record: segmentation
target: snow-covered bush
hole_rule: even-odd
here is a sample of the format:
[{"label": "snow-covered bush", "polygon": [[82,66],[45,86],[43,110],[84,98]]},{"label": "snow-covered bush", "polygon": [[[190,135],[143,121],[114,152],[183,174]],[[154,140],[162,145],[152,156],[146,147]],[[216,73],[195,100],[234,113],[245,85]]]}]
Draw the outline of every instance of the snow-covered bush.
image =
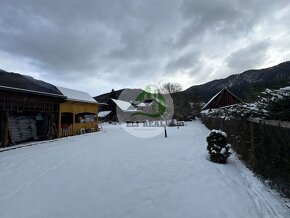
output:
[{"label": "snow-covered bush", "polygon": [[244,118],[253,117],[257,117],[261,118],[266,116],[265,115],[266,111],[257,107],[258,106],[254,103],[242,103],[244,104],[239,104],[223,107],[221,108],[209,109],[201,112],[203,116],[204,115],[210,117],[220,117],[225,118],[231,120],[229,119]]},{"label": "snow-covered bush", "polygon": [[210,156],[210,160],[214,162],[221,163],[226,163],[227,159],[231,154],[230,149],[230,145],[227,144],[227,137],[226,133],[220,130],[212,130],[208,136],[207,139],[208,146],[207,144],[207,149],[209,152]]},{"label": "snow-covered bush", "polygon": [[251,103],[247,103],[239,104],[228,106],[222,108],[212,109],[202,111],[202,114],[209,117],[222,117],[228,119],[244,118],[248,118],[248,117],[273,120],[290,121],[290,87],[286,87],[278,90],[273,90],[267,89],[259,95],[259,100],[255,102]]},{"label": "snow-covered bush", "polygon": [[286,87],[278,90],[273,90],[267,89],[263,92],[262,92],[260,96],[260,100],[257,104],[258,107],[263,109],[268,112],[265,114],[267,118],[268,119],[286,121],[290,121],[290,87]]}]

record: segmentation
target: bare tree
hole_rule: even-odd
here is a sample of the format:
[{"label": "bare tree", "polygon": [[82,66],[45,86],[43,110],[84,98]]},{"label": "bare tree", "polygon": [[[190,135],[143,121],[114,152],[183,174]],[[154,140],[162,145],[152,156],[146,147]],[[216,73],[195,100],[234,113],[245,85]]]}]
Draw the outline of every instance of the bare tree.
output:
[{"label": "bare tree", "polygon": [[182,91],[182,86],[178,83],[173,83],[170,82],[163,84],[161,90],[164,93],[168,93],[170,94],[175,93],[181,91]]}]

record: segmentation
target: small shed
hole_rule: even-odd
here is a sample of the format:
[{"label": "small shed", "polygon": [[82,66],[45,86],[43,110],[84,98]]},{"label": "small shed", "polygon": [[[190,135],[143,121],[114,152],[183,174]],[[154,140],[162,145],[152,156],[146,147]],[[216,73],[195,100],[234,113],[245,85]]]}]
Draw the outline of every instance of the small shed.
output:
[{"label": "small shed", "polygon": [[226,88],[223,88],[223,89],[210,99],[205,105],[202,109],[203,110],[215,108],[219,108],[227,106],[236,104],[243,103],[243,101],[231,92]]},{"label": "small shed", "polygon": [[57,87],[62,94],[67,97],[66,101],[60,104],[59,118],[60,117],[58,125],[59,127],[58,136],[61,137],[69,136],[91,132],[94,132],[98,130],[98,116],[97,116],[100,104],[93,98],[89,94],[85,92],[80,91],[62,87]]},{"label": "small shed", "polygon": [[0,70],[0,147],[4,147],[24,142],[36,140],[43,140],[55,138],[57,137],[57,124],[59,108],[60,103],[65,100],[65,96],[63,96],[55,86],[40,80],[37,80],[32,77],[15,73]]}]

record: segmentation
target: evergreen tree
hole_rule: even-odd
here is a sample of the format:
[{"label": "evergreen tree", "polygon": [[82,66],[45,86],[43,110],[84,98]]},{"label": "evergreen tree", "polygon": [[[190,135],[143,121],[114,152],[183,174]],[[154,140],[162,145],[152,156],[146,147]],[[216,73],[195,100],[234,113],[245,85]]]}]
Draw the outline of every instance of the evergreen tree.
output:
[{"label": "evergreen tree", "polygon": [[111,99],[117,99],[117,95],[114,89],[112,89],[111,94],[110,92],[108,103],[107,101],[108,106],[107,107],[110,112],[111,110],[111,113],[109,115],[109,119],[112,121],[117,121],[116,106],[115,102]]},{"label": "evergreen tree", "polygon": [[263,109],[268,112],[265,114],[267,115],[267,119],[279,120],[284,121],[290,121],[290,89],[285,89],[275,90],[273,91],[269,89],[266,89],[262,94],[260,98],[262,99],[258,102],[259,109]]}]

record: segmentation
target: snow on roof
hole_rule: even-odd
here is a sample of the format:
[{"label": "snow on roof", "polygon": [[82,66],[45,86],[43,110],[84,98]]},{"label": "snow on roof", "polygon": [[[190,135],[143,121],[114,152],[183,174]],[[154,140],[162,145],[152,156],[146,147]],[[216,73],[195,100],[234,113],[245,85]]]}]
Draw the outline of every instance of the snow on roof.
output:
[{"label": "snow on roof", "polygon": [[98,117],[105,117],[110,113],[112,112],[110,111],[101,111],[98,113]]},{"label": "snow on roof", "polygon": [[124,112],[144,112],[142,110],[138,110],[135,108],[136,109],[132,109],[124,110]]},{"label": "snow on roof", "polygon": [[222,90],[220,91],[209,100],[204,106],[201,110],[204,110],[216,97],[224,90]]},{"label": "snow on roof", "polygon": [[81,91],[71,89],[62,87],[57,87],[60,92],[65,96],[67,97],[67,100],[74,101],[89,103],[99,103],[96,100],[91,97],[88,93]]},{"label": "snow on roof", "polygon": [[[238,97],[226,88],[223,88],[223,89],[210,99],[206,104],[201,110],[203,110],[207,109],[208,106],[216,99],[218,95],[222,95],[224,91],[225,93],[225,91],[227,92],[235,98],[241,103],[243,103],[243,101]],[[229,106],[231,105],[227,105],[225,106]],[[233,103],[232,105],[234,105]]]},{"label": "snow on roof", "polygon": [[34,79],[33,77],[16,73],[3,71],[4,70],[0,70],[0,89],[7,90],[14,90],[12,91],[31,93],[41,95],[52,96],[61,98],[65,98],[54,85],[51,84],[40,80]]},{"label": "snow on roof", "polygon": [[135,108],[130,102],[122,101],[123,100],[112,99],[121,110],[126,111],[131,110]]},{"label": "snow on roof", "polygon": [[139,104],[137,105],[141,107],[146,107],[146,104],[142,102]]},{"label": "snow on roof", "polygon": [[290,91],[290,86],[282,88],[280,88],[280,90],[285,91]]}]

